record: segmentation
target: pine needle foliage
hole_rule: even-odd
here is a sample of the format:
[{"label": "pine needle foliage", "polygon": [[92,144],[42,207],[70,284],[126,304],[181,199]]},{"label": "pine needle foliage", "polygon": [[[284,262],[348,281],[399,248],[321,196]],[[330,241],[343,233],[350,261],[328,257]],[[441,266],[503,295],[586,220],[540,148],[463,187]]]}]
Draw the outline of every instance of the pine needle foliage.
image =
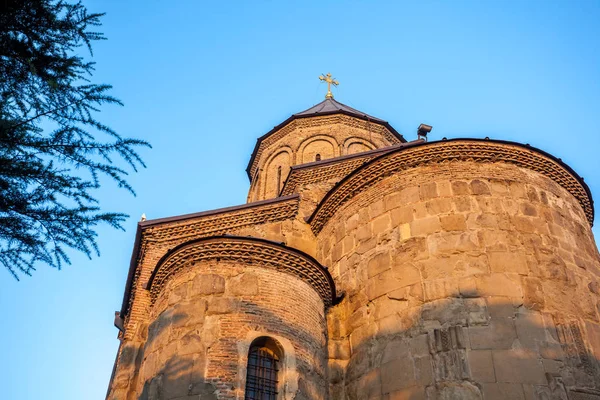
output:
[{"label": "pine needle foliage", "polygon": [[103,212],[93,194],[107,178],[133,194],[133,190],[126,180],[128,172],[145,166],[136,149],[150,145],[146,141],[122,137],[95,117],[103,105],[121,105],[120,101],[110,94],[111,85],[91,83],[94,64],[83,57],[92,54],[92,42],[105,39],[103,34],[96,31],[104,14],[88,13],[83,4],[48,0],[0,0],[0,263],[17,279],[24,274],[29,276],[40,263],[60,269],[62,265],[70,262],[67,249],[75,249],[89,256],[99,255],[96,227],[104,223],[120,230],[127,215],[116,212]]}]

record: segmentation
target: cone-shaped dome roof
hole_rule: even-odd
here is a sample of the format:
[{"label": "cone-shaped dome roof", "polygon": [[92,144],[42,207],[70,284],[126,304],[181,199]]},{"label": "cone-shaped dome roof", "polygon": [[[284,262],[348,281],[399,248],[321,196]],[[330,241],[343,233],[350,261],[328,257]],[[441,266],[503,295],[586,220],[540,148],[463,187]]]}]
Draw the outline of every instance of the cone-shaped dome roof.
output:
[{"label": "cone-shaped dome roof", "polygon": [[387,123],[387,122],[378,118],[369,115],[346,105],[337,101],[332,98],[327,98],[327,99],[304,111],[294,114],[295,117],[306,117],[339,113],[350,115],[363,119],[368,119],[368,120],[380,123]]}]

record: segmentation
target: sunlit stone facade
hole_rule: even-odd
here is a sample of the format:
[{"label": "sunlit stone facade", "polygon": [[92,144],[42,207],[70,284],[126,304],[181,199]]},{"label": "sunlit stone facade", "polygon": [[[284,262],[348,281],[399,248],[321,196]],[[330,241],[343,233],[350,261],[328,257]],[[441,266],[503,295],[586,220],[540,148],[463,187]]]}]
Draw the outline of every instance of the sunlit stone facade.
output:
[{"label": "sunlit stone facade", "polygon": [[[591,230],[594,210],[590,192],[581,178],[557,158],[529,146],[505,141],[465,139],[408,142],[386,122],[329,99],[308,110],[294,115],[258,140],[247,170],[251,182],[247,205],[139,223],[122,308],[116,318],[121,343],[107,399],[245,399],[270,385],[273,399],[600,399],[600,258]],[[256,367],[250,356],[259,350],[272,360],[271,379],[256,383]]]}]

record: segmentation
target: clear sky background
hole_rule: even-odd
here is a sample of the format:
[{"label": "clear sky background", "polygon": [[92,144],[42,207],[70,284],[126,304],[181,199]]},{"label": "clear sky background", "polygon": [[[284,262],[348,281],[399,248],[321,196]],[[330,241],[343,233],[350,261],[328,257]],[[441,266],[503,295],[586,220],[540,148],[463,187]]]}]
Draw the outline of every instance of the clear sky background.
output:
[{"label": "clear sky background", "polygon": [[586,180],[596,198],[600,200],[600,1],[496,1],[285,2],[86,0],[90,11],[107,12],[102,29],[109,40],[94,45],[96,66],[95,82],[113,84],[115,94],[126,106],[106,108],[98,118],[122,134],[149,140],[154,149],[141,151],[148,168],[130,177],[137,198],[107,182],[97,195],[104,209],[130,213],[125,232],[104,228],[99,231],[101,257],[91,260],[72,252],[73,264],[59,271],[44,267],[17,283],[8,272],[0,271],[0,310],[3,322],[0,331],[0,386],[2,399],[104,399],[118,344],[113,312],[120,308],[137,222],[143,212],[152,219],[245,203],[248,185],[245,169],[256,140],[284,119],[321,101],[326,89],[317,76],[330,71],[341,83],[334,93],[336,100],[388,121],[409,140],[415,139],[419,123],[434,125],[429,139],[468,137],[503,139],[528,143],[563,159]]}]

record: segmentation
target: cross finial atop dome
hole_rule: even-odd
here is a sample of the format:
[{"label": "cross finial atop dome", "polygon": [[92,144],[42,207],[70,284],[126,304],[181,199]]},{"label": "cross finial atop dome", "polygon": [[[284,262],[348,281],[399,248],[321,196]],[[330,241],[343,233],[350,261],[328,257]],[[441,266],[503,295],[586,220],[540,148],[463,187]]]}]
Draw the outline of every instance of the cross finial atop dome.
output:
[{"label": "cross finial atop dome", "polygon": [[325,96],[326,100],[334,97],[331,91],[331,84],[335,85],[333,86],[338,86],[339,82],[334,78],[333,79],[331,73],[326,73],[328,74],[319,76],[319,80],[327,82],[328,86],[328,90],[326,95]]}]

